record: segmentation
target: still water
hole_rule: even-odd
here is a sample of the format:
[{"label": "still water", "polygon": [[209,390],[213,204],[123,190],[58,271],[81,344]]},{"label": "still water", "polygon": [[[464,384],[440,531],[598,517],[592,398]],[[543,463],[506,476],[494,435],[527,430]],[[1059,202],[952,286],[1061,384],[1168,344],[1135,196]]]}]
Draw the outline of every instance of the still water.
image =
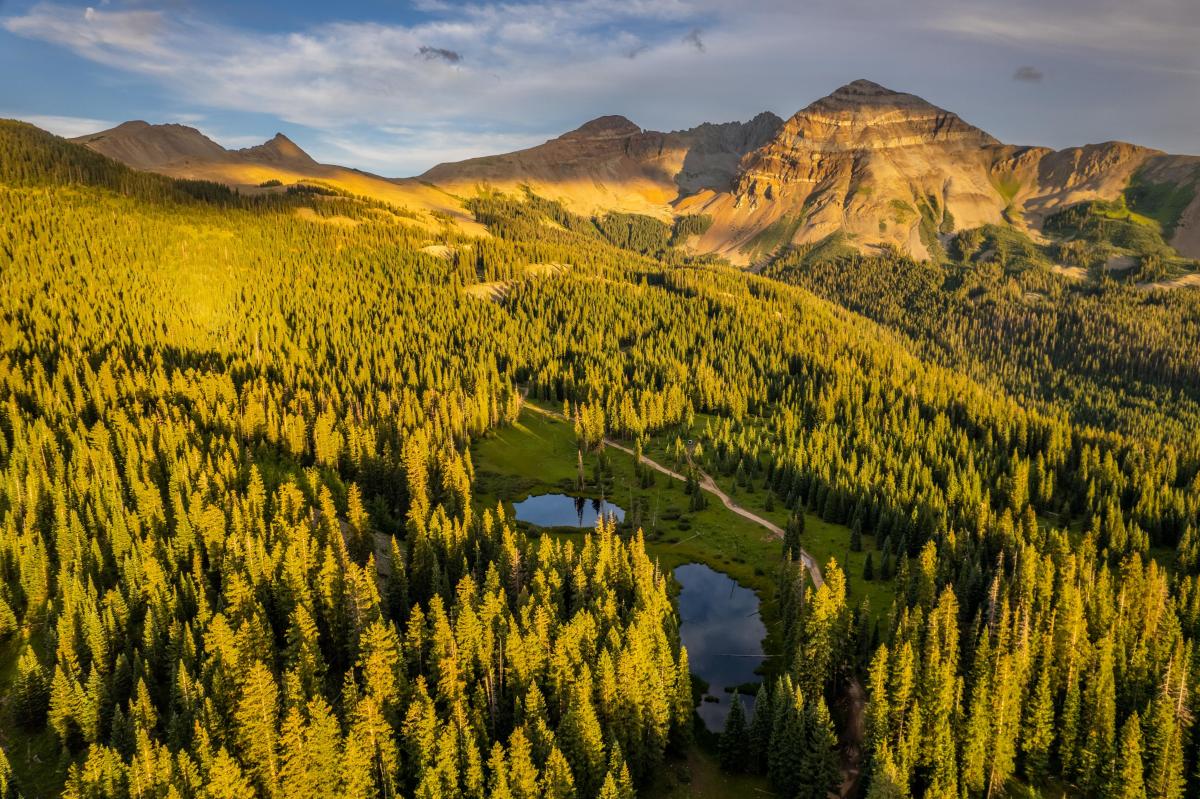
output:
[{"label": "still water", "polygon": [[599,517],[614,517],[618,521],[623,521],[625,512],[622,508],[602,500],[571,496],[563,494],[545,494],[531,497],[513,504],[517,520],[524,521],[540,527],[594,527]]},{"label": "still water", "polygon": [[[678,601],[681,622],[680,636],[688,651],[690,671],[709,682],[709,695],[718,698],[718,702],[702,701],[697,711],[708,729],[717,732],[722,731],[732,697],[724,688],[761,681],[755,670],[764,660],[762,644],[767,632],[758,614],[759,602],[757,595],[729,577],[702,564],[686,564],[675,569],[674,577],[682,586]],[[752,717],[754,701],[752,696],[743,696],[742,701],[748,720]]]}]

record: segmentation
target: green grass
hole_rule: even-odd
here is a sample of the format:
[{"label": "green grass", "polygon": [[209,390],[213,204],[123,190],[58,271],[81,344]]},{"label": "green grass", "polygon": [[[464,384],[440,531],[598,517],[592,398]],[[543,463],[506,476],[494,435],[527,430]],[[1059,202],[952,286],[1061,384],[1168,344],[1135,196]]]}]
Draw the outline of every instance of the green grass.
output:
[{"label": "green grass", "polygon": [[[863,548],[861,552],[851,552],[849,547],[851,531],[846,526],[827,522],[814,514],[806,513],[803,546],[823,568],[830,558],[835,558],[847,576],[848,604],[856,608],[864,598],[869,600],[872,616],[877,619],[885,617],[892,604],[894,593],[891,582],[878,579],[882,556],[874,536],[866,533],[862,536]],[[705,468],[717,484],[738,504],[784,528],[792,512],[776,499],[773,511],[766,510],[767,492],[760,487],[753,491],[736,488],[734,477],[717,474],[710,468]],[[653,437],[644,449],[645,455],[670,468],[675,468],[671,452],[675,434]],[[717,424],[718,417],[702,413],[696,414],[692,428],[681,438],[699,440],[707,424]],[[875,580],[865,581],[862,576],[868,551],[874,553]],[[709,496],[712,502],[719,505],[719,499]],[[730,513],[736,520],[742,518]]]},{"label": "green grass", "polygon": [[1136,174],[1124,193],[1128,207],[1143,218],[1148,218],[1154,221],[1165,238],[1170,239],[1184,210],[1194,199],[1196,191],[1195,179],[1190,183],[1150,183]]},{"label": "green grass", "polygon": [[992,184],[1007,206],[1011,206],[1016,195],[1020,189],[1022,184],[1015,174],[1009,173],[992,175]]},{"label": "green grass", "polygon": [[[773,594],[782,544],[761,526],[726,509],[717,497],[706,493],[707,508],[692,513],[682,483],[656,471],[654,485],[647,489],[639,489],[631,455],[609,448],[605,451],[611,468],[611,480],[604,492],[606,498],[628,510],[637,502],[647,503],[651,512],[642,522],[649,552],[668,570],[685,563],[699,562],[723,572],[758,593],[769,635],[765,648],[770,653],[777,634]],[[574,492],[577,475],[576,448],[572,429],[565,423],[525,410],[516,424],[478,442],[471,453],[476,470],[476,503],[490,508],[502,501],[510,513],[512,503],[533,494],[560,491]],[[872,550],[877,575],[882,559],[873,536],[863,534],[863,552],[849,552],[850,529],[807,514],[803,545],[823,566],[833,556],[846,572],[850,604],[855,607],[867,597],[874,617],[881,618],[890,610],[893,594],[890,581],[865,581],[862,576],[867,552]],[[779,502],[772,511],[765,510],[766,491],[734,490],[734,478],[713,475],[717,483],[740,505],[784,527],[791,512]],[[676,432],[651,438],[643,452],[667,468],[677,467],[670,453]],[[600,487],[594,485],[596,454],[584,457],[588,485],[582,495],[600,497]],[[697,413],[691,431],[682,431],[681,439],[698,439],[707,422],[716,422],[716,417]],[[559,531],[555,534],[582,537],[583,533]],[[663,517],[679,510],[679,520]]]},{"label": "green grass", "polygon": [[650,799],[727,799],[733,797],[768,797],[775,796],[765,778],[746,775],[732,775],[721,771],[717,757],[705,747],[696,744],[691,746],[685,756],[670,759],[658,773],[652,785],[639,789],[638,795]]},{"label": "green grass", "polygon": [[806,212],[796,215],[786,215],[772,223],[754,236],[746,245],[741,248],[742,252],[754,255],[770,255],[790,243],[807,216]]},{"label": "green grass", "polygon": [[912,205],[900,199],[893,199],[890,203],[893,213],[893,221],[899,225],[906,225],[918,217],[919,215]]},{"label": "green grass", "polygon": [[1140,255],[1154,254],[1168,259],[1176,255],[1162,237],[1162,225],[1153,218],[1130,210],[1122,196],[1112,202],[1092,201],[1075,204],[1049,217],[1043,227],[1046,232],[1061,239],[1081,239],[1096,245],[1107,245],[1129,254]]},{"label": "green grass", "polygon": [[[683,483],[656,472],[653,485],[645,489],[639,487],[632,456],[608,447],[605,452],[611,472],[604,496],[629,511],[635,503],[648,505],[648,513],[641,523],[649,551],[667,571],[685,563],[702,562],[755,590],[763,603],[762,614],[770,632],[767,647],[769,652],[773,619],[771,598],[781,549],[780,542],[771,538],[764,528],[725,509],[717,498],[706,494],[708,505],[703,510],[691,511]],[[577,457],[573,430],[566,423],[524,410],[515,426],[501,429],[476,443],[471,454],[476,471],[475,498],[477,506],[494,507],[500,501],[511,514],[512,503],[533,494],[563,491],[599,498],[603,490],[593,482],[598,455],[590,452],[584,459],[587,484],[582,492],[576,491]],[[582,540],[584,533],[557,529],[554,534]]]}]

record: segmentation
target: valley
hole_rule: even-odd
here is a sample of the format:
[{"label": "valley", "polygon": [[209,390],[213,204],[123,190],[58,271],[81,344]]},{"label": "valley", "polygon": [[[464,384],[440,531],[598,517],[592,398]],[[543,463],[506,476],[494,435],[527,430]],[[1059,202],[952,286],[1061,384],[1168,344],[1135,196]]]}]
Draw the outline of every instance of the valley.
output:
[{"label": "valley", "polygon": [[1200,662],[1200,294],[1196,256],[1198,160],[1116,142],[1062,150],[1010,146],[925,100],[860,79],[782,119],[774,114],[660,134],[608,115],[532,149],[436,166],[418,178],[391,179],[317,162],[282,134],[257,147],[228,150],[187,125],[134,123],[68,140],[15,120],[0,125],[0,797],[607,799],[730,796],[1108,796],[1182,799],[1200,780],[1194,727]]}]

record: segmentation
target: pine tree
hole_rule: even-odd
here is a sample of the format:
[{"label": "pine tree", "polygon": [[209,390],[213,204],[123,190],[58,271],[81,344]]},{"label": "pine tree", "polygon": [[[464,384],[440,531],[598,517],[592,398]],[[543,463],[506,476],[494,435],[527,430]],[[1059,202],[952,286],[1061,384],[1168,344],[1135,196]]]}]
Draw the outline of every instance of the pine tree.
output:
[{"label": "pine tree", "polygon": [[222,746],[217,754],[207,775],[205,786],[207,794],[215,799],[255,799],[256,792],[238,764]]},{"label": "pine tree", "polygon": [[605,756],[602,732],[589,693],[591,683],[590,679],[578,681],[573,691],[566,711],[560,723],[556,736],[563,753],[571,764],[575,785],[581,796],[592,796],[598,788],[605,772]]},{"label": "pine tree", "polygon": [[597,799],[620,799],[620,795],[617,788],[616,782],[611,772],[606,774],[605,779],[602,785]]},{"label": "pine tree", "polygon": [[575,799],[576,793],[574,782],[570,766],[563,754],[557,747],[553,747],[547,759],[542,778],[542,796],[546,799]]},{"label": "pine tree", "polygon": [[1102,790],[1111,774],[1116,736],[1116,704],[1113,664],[1113,648],[1111,638],[1106,637],[1100,642],[1095,657],[1095,664],[1088,687],[1085,704],[1087,723],[1083,746],[1081,750],[1079,769],[1082,786],[1096,793]]},{"label": "pine tree", "polygon": [[1147,794],[1143,779],[1144,770],[1142,756],[1142,733],[1139,715],[1135,710],[1122,727],[1116,753],[1116,759],[1106,793],[1112,799],[1146,799]]},{"label": "pine tree", "polygon": [[722,734],[719,743],[720,763],[723,770],[732,773],[739,773],[745,769],[747,762],[748,737],[744,711],[739,693],[734,692],[732,698]]},{"label": "pine tree", "polygon": [[497,741],[493,746],[489,757],[488,766],[490,777],[488,789],[488,799],[513,799],[513,794],[509,785],[509,771],[503,746]]},{"label": "pine tree", "polygon": [[689,660],[689,656],[686,648],[681,645],[673,682],[673,702],[672,725],[673,744],[679,749],[683,749],[692,738],[693,722],[695,711]]},{"label": "pine tree", "polygon": [[1180,799],[1184,794],[1186,783],[1184,760],[1184,747],[1181,725],[1176,715],[1176,703],[1168,691],[1164,690],[1158,693],[1152,703],[1151,711],[1145,723],[1146,757],[1146,794],[1155,799]]},{"label": "pine tree", "polygon": [[244,681],[236,712],[239,749],[258,790],[267,796],[274,796],[277,790],[278,769],[276,752],[278,705],[278,687],[272,674],[262,662],[255,661],[250,667]]},{"label": "pine tree", "polygon": [[539,796],[538,771],[532,760],[530,744],[521,727],[518,726],[513,732],[509,741],[509,783],[514,799],[535,799]]},{"label": "pine tree", "polygon": [[770,747],[771,726],[774,713],[773,698],[766,682],[760,684],[755,700],[754,714],[750,727],[749,739],[750,743],[750,754],[748,760],[752,773],[761,774],[766,772],[768,754]]},{"label": "pine tree", "polygon": [[1051,670],[1049,662],[1042,660],[1038,662],[1036,687],[1026,709],[1025,721],[1020,742],[1024,760],[1025,772],[1031,780],[1040,783],[1050,777],[1049,766],[1050,749],[1054,739],[1054,698],[1050,684]]},{"label": "pine tree", "polygon": [[785,530],[783,549],[783,557],[799,561],[802,551],[802,540],[805,529],[805,514],[801,511],[797,511],[790,517]]},{"label": "pine tree", "polygon": [[12,770],[11,765],[6,754],[2,748],[0,748],[0,799],[15,799],[17,793],[14,785],[12,781]]},{"label": "pine tree", "polygon": [[890,745],[887,741],[883,741],[872,758],[872,768],[870,782],[866,795],[867,799],[906,799],[909,795],[908,787],[895,764]]},{"label": "pine tree", "polygon": [[841,777],[838,764],[837,739],[829,712],[823,697],[818,697],[806,705],[806,738],[803,757],[803,781],[796,795],[797,799],[823,799],[831,792],[837,792]]}]

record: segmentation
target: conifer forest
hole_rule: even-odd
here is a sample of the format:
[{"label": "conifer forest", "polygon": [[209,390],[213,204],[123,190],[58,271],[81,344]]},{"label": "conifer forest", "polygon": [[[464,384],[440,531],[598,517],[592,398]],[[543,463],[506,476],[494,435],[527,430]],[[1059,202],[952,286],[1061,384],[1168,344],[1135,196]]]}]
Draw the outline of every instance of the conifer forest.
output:
[{"label": "conifer forest", "polygon": [[[537,194],[482,190],[464,201],[483,233],[315,183],[252,192],[138,171],[21,122],[0,122],[0,798],[155,799],[625,799],[674,796],[1044,797],[1182,798],[1200,793],[1200,288],[1147,292],[1124,280],[1074,283],[1046,266],[1046,252],[987,228],[956,232],[936,258],[852,251],[831,240],[746,270],[685,246],[713,222],[699,213],[667,221],[634,213],[581,214]],[[704,691],[681,636],[674,564],[708,558],[704,518],[742,538],[737,560],[761,600],[766,652],[753,683],[728,692],[724,730],[707,729],[696,714]],[[487,445],[537,424],[570,440],[564,467],[576,492],[621,503],[626,515],[578,532],[517,520],[505,470],[535,469],[552,456]],[[675,491],[672,526],[647,498]],[[610,475],[633,468],[636,486]]]}]

